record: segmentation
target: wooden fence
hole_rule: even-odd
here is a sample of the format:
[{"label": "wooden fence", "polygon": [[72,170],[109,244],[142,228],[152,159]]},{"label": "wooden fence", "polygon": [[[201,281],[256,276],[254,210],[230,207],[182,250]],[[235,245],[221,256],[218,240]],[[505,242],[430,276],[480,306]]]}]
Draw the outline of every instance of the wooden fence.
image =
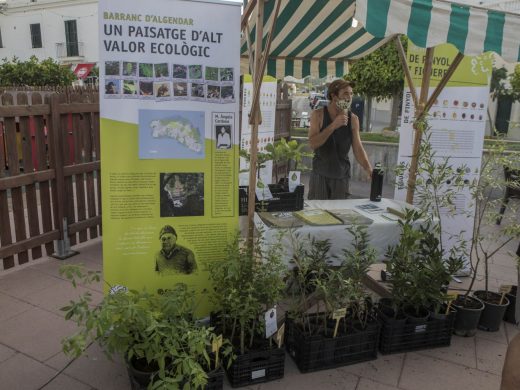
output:
[{"label": "wooden fence", "polygon": [[[19,266],[48,254],[62,259],[73,253],[69,247],[101,235],[101,211],[99,113],[99,99],[97,89],[46,88],[39,90],[32,88],[12,90],[0,89],[0,271]],[[290,138],[292,101],[288,99],[287,86],[278,85],[275,125],[275,139]]]},{"label": "wooden fence", "polygon": [[59,89],[36,91],[0,91],[0,270],[12,268],[42,257],[43,253],[66,258],[70,252],[70,246],[101,235],[100,151],[99,136],[99,108],[98,91],[94,89]]}]

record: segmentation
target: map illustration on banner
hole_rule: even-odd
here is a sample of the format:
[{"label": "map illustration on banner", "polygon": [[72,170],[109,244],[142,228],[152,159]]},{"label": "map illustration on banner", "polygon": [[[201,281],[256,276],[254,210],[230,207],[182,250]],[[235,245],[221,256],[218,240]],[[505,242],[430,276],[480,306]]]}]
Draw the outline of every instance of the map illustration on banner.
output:
[{"label": "map illustration on banner", "polygon": [[[209,289],[208,264],[224,260],[227,243],[238,227],[238,153],[240,14],[240,4],[214,0],[205,1],[159,0],[148,2],[145,8],[140,0],[101,0],[99,4],[100,32],[100,117],[101,138],[104,276],[109,285],[121,285],[131,289],[164,290],[178,283],[184,283],[199,292]],[[198,307],[199,315],[208,315],[210,308],[206,299]]]}]

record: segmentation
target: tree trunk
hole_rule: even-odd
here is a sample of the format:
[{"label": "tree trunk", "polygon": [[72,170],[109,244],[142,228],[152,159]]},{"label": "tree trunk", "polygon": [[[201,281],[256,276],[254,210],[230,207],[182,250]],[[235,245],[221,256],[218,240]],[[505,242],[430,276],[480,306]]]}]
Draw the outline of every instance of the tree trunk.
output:
[{"label": "tree trunk", "polygon": [[366,120],[365,122],[366,124],[364,132],[371,132],[371,122],[372,102],[372,98],[371,96],[367,96],[366,100],[365,111],[365,116]]},{"label": "tree trunk", "polygon": [[394,94],[392,98],[392,106],[391,113],[390,126],[390,130],[395,131],[398,125],[398,121],[399,111],[400,101],[402,96],[398,94]]}]

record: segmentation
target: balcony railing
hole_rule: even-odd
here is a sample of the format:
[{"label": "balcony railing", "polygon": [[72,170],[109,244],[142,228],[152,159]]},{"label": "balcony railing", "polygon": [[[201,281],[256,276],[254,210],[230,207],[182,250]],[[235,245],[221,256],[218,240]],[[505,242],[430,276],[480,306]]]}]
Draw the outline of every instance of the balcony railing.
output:
[{"label": "balcony railing", "polygon": [[57,56],[59,58],[68,58],[72,57],[79,58],[84,58],[84,42],[71,42],[69,43],[61,42],[56,44]]}]

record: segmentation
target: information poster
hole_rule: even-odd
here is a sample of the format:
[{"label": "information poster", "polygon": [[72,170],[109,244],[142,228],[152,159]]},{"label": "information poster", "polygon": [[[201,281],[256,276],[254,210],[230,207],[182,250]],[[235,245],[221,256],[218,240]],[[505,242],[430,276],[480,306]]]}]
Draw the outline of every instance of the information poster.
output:
[{"label": "information poster", "polygon": [[[465,57],[429,111],[428,120],[431,146],[439,163],[448,157],[451,165],[458,168],[463,167],[468,183],[478,177],[481,165],[489,94],[489,83],[492,67],[492,58],[490,52],[476,57]],[[455,242],[454,236],[462,232],[464,239],[469,242],[472,237],[472,220],[475,210],[468,187],[455,196],[456,211],[454,215],[446,209],[441,210],[443,231],[444,248],[449,249]],[[415,109],[409,88],[405,88],[403,102],[398,163],[409,166],[413,150],[414,134],[413,125]],[[435,47],[429,96],[431,95],[457,54],[457,50],[450,43]],[[417,94],[419,96],[422,77],[425,49],[419,48],[409,42],[407,57]],[[399,176],[395,191],[395,199],[405,200],[407,191],[406,186],[408,178],[406,174]],[[446,183],[446,190],[451,184]],[[466,264],[466,271],[470,270]]]},{"label": "information poster", "polygon": [[[258,133],[258,153],[265,153],[265,148],[268,143],[274,144],[277,91],[277,83],[276,79],[270,76],[264,76],[260,91],[260,106],[262,122],[259,126]],[[251,111],[253,95],[253,84],[251,75],[243,75],[242,121],[240,147],[241,149],[250,152],[251,144],[251,126],[249,123],[249,114]],[[272,161],[267,161],[260,170],[259,177],[260,181],[265,184],[272,184],[272,170],[273,166]],[[248,161],[242,157],[240,159],[240,185],[248,185],[249,181],[249,166]]]},{"label": "information poster", "polygon": [[[100,94],[104,277],[109,285],[153,291],[168,289],[177,283],[184,283],[199,292],[209,289],[208,264],[224,259],[226,244],[238,227],[237,193],[238,175],[239,63],[240,35],[240,4],[212,1],[154,0],[146,3],[136,0],[101,0],[99,4],[100,30]],[[204,315],[210,311],[208,299],[201,298],[198,307],[199,314]]]}]

